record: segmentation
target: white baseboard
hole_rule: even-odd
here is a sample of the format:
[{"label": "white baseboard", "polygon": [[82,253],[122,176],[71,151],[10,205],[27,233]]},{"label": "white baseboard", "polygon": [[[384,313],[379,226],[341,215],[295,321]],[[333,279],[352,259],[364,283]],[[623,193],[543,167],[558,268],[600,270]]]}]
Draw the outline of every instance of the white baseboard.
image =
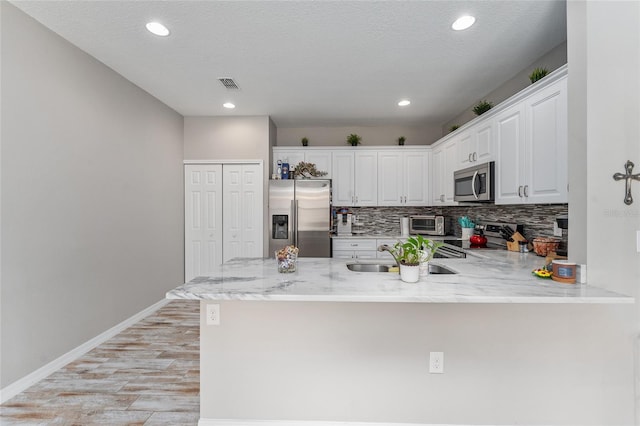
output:
[{"label": "white baseboard", "polygon": [[258,420],[226,419],[212,419],[200,418],[197,426],[447,426],[442,424],[408,423],[371,422],[350,422],[320,421],[297,421],[285,420],[281,421],[277,420]]},{"label": "white baseboard", "polygon": [[163,299],[102,333],[68,352],[40,368],[0,390],[0,404],[2,404],[41,380],[98,346],[127,328],[148,316],[170,302],[169,300]]}]

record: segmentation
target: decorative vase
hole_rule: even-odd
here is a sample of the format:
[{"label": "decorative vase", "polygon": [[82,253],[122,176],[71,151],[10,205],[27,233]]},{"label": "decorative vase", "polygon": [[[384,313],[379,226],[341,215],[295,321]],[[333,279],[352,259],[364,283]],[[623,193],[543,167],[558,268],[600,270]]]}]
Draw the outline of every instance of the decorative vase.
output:
[{"label": "decorative vase", "polygon": [[419,268],[419,278],[421,279],[425,279],[428,277],[429,273],[429,263],[428,261],[424,261],[420,263]]},{"label": "decorative vase", "polygon": [[472,236],[474,232],[474,228],[461,228],[462,230],[462,240],[468,242],[469,242],[470,237]]},{"label": "decorative vase", "polygon": [[420,265],[410,265],[400,264],[400,272],[401,280],[408,283],[414,283],[419,281],[420,275]]}]

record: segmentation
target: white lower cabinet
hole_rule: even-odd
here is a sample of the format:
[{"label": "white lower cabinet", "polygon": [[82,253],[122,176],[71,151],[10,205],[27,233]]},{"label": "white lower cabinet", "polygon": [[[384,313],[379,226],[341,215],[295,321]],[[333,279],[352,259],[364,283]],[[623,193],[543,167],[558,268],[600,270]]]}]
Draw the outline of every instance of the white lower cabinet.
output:
[{"label": "white lower cabinet", "polygon": [[210,275],[225,261],[235,257],[263,257],[263,169],[261,164],[187,164],[185,168],[185,281],[189,281],[195,277]]},{"label": "white lower cabinet", "polygon": [[377,247],[375,239],[360,239],[338,238],[334,238],[332,241],[333,246],[332,255],[333,258],[351,259],[376,259],[377,255]]}]

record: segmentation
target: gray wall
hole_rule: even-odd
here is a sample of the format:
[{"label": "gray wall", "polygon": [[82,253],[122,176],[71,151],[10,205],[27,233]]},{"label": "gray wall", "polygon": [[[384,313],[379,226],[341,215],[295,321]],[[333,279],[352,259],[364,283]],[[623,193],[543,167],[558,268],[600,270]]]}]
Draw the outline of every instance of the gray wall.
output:
[{"label": "gray wall", "polygon": [[349,134],[354,133],[362,136],[362,146],[397,145],[397,140],[401,135],[406,137],[405,145],[428,145],[438,140],[442,136],[440,127],[380,126],[363,127],[359,125],[350,127],[320,127],[286,128],[278,127],[277,132],[277,146],[301,146],[301,138],[306,136],[309,140],[309,146],[347,146],[346,139]]},{"label": "gray wall", "polygon": [[[490,92],[480,100],[486,99],[496,105],[510,97],[531,84],[529,76],[535,67],[546,67],[551,72],[563,65],[567,63],[567,44],[565,41],[535,61],[509,80],[496,89]],[[441,130],[441,135],[449,134],[451,126],[455,124],[462,125],[472,120],[477,117],[472,110],[475,104],[470,106],[464,111],[444,124]]]},{"label": "gray wall", "polygon": [[[201,362],[201,386],[201,419],[248,419],[410,423],[414,424],[595,425],[631,425],[633,421],[632,345],[619,323],[630,318],[634,308],[630,305],[602,305],[476,304],[257,302],[222,301],[220,305],[222,322],[220,326],[207,326],[201,314],[201,348],[208,356]],[[428,360],[430,351],[444,351],[444,374],[428,374]]]},{"label": "gray wall", "polygon": [[2,388],[158,301],[183,278],[182,137],[183,120],[181,116],[113,71],[45,28],[3,0],[0,4],[2,36],[1,201],[2,233],[1,287]]}]

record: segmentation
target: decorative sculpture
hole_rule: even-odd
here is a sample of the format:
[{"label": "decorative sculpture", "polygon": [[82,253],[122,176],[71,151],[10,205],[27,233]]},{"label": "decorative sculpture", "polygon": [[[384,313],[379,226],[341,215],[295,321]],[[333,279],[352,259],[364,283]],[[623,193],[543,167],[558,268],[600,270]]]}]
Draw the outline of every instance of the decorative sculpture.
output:
[{"label": "decorative sculpture", "polygon": [[640,174],[632,174],[634,163],[628,160],[625,164],[625,174],[619,173],[615,173],[612,178],[616,181],[625,180],[625,194],[624,203],[627,205],[632,205],[633,201],[631,190],[631,184],[632,180],[636,180],[640,181]]},{"label": "decorative sculpture", "polygon": [[299,162],[296,167],[295,171],[296,177],[303,178],[319,177],[327,175],[327,172],[321,171],[316,170],[316,166],[314,163],[306,162]]}]

